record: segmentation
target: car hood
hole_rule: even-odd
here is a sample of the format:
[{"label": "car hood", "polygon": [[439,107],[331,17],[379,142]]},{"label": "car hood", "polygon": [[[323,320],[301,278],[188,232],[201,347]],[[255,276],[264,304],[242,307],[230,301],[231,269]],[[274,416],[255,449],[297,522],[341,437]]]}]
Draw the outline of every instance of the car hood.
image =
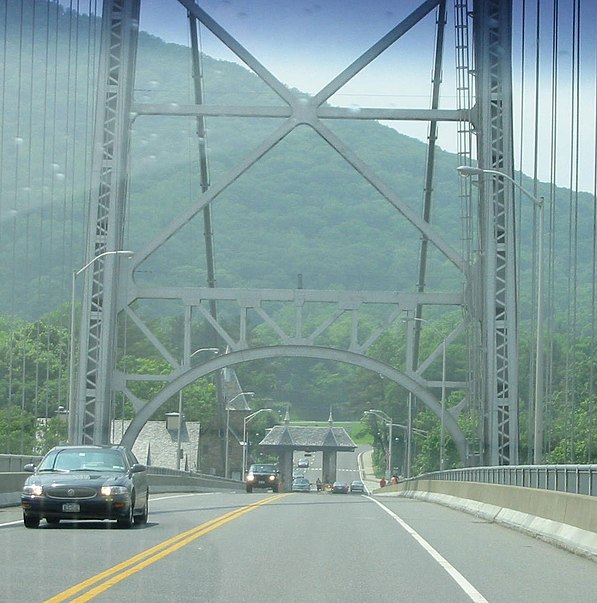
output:
[{"label": "car hood", "polygon": [[99,486],[107,484],[112,484],[117,485],[126,481],[128,477],[126,474],[103,471],[75,471],[77,472],[63,473],[54,472],[52,473],[41,473],[35,474],[27,478],[24,485],[31,485],[33,484],[45,486],[58,485],[69,485],[67,484],[80,485],[83,481],[86,485],[93,486]]}]

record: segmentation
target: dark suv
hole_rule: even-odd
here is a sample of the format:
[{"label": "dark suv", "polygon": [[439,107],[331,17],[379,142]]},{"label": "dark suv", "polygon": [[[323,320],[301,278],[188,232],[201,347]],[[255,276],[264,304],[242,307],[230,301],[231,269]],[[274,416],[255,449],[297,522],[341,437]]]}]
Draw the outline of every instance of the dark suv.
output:
[{"label": "dark suv", "polygon": [[246,477],[246,490],[248,493],[252,493],[253,488],[271,488],[274,493],[279,491],[280,477],[278,469],[275,464],[252,464],[250,467]]}]

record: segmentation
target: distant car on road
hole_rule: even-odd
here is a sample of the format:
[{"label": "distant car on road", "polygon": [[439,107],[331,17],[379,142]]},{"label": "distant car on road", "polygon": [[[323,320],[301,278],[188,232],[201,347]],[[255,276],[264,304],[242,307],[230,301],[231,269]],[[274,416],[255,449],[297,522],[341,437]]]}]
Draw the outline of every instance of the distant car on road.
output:
[{"label": "distant car on road", "polygon": [[44,517],[49,524],[57,524],[63,519],[82,520],[116,520],[119,526],[127,528],[134,524],[143,524],[147,523],[149,491],[146,466],[139,463],[131,451],[121,446],[57,446],[50,450],[36,467],[32,464],[25,465],[24,470],[34,473],[25,481],[21,497],[24,525],[28,528],[37,528]]},{"label": "distant car on road", "polygon": [[293,480],[291,490],[292,488],[292,492],[310,492],[311,488],[311,485],[308,479],[303,477],[301,478],[297,478]]},{"label": "distant car on road", "polygon": [[309,460],[305,458],[301,458],[303,459],[299,459],[297,464],[298,468],[309,468]]},{"label": "distant car on road", "polygon": [[356,480],[351,483],[350,488],[350,492],[359,492],[364,493],[365,491],[365,487],[363,482],[358,480]]},{"label": "distant car on road", "polygon": [[348,483],[335,481],[337,482],[334,482],[331,488],[331,492],[334,493],[340,493],[347,494],[349,491],[349,487]]},{"label": "distant car on road", "polygon": [[280,477],[278,469],[275,464],[252,464],[250,467],[245,480],[246,488],[246,493],[251,493],[254,488],[271,488],[273,492],[278,492],[279,489]]}]

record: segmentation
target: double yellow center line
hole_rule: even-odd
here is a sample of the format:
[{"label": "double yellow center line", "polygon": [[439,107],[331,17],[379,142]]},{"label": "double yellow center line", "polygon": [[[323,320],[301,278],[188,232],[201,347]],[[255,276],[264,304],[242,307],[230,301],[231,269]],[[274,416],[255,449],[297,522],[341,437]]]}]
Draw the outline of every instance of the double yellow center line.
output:
[{"label": "double yellow center line", "polygon": [[[76,585],[49,599],[44,603],[62,603],[66,601],[73,603],[81,603],[89,601],[130,576],[185,546],[200,537],[233,520],[257,508],[288,495],[280,494],[232,511],[182,533],[136,555],[127,560]],[[84,593],[74,598],[78,593]]]}]

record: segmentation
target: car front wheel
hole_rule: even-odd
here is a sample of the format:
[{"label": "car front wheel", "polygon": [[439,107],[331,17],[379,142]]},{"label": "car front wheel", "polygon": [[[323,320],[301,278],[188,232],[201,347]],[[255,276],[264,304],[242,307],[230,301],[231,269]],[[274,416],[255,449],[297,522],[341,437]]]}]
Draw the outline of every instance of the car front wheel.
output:
[{"label": "car front wheel", "polygon": [[38,527],[40,523],[40,518],[37,516],[24,514],[23,517],[24,524],[26,528],[30,528],[33,529]]},{"label": "car front wheel", "polygon": [[144,525],[147,523],[148,515],[148,504],[149,494],[147,493],[143,510],[143,513],[140,515],[134,516],[134,521],[135,525]]},{"label": "car front wheel", "polygon": [[119,518],[117,521],[117,525],[121,528],[129,528],[133,525],[134,519],[133,513],[134,505],[134,500],[132,500],[128,510],[127,516],[123,518]]}]

